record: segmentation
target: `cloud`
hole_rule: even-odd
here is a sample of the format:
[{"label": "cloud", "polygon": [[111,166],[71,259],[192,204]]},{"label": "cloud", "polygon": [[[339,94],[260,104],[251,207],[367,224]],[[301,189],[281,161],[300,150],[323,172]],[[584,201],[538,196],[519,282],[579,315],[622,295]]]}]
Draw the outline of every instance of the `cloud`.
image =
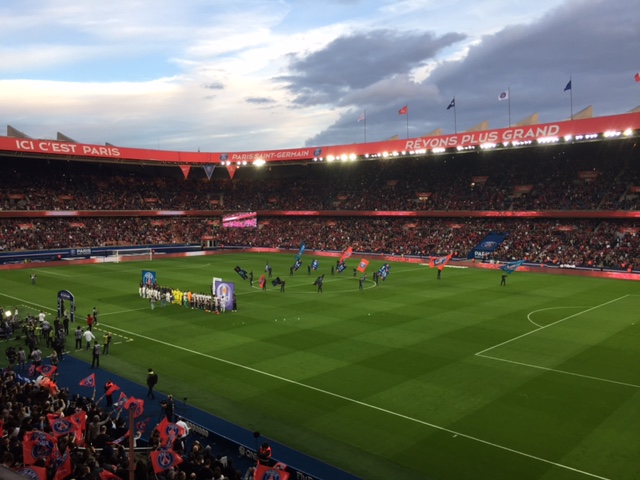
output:
[{"label": "cloud", "polygon": [[294,96],[294,103],[301,106],[310,106],[322,104],[338,103],[351,92],[368,87],[385,79],[400,75],[406,75],[435,57],[438,52],[464,39],[465,35],[457,33],[449,33],[438,37],[430,32],[405,32],[379,29],[368,32],[364,32],[338,37],[321,49],[307,54],[290,54],[289,73],[281,76],[277,79],[286,83],[286,87]]},{"label": "cloud", "polygon": [[271,104],[275,103],[275,100],[271,99],[272,98],[260,97],[249,97],[244,100],[248,103],[259,104],[263,105],[266,104]]}]

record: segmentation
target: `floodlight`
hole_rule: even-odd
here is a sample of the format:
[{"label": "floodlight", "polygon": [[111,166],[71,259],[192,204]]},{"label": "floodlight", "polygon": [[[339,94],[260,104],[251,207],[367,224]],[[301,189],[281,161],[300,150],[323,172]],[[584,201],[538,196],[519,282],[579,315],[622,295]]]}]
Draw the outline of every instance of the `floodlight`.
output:
[{"label": "floodlight", "polygon": [[253,163],[254,166],[259,167],[264,166],[266,163],[267,162],[263,159],[261,158],[257,158]]}]

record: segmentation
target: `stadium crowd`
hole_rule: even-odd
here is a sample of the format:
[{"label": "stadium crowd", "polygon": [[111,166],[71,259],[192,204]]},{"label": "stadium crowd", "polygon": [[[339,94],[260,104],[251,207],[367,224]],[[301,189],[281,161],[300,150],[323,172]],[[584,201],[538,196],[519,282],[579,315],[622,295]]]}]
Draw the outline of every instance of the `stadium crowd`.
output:
[{"label": "stadium crowd", "polygon": [[[125,480],[129,478],[130,459],[128,449],[128,425],[121,405],[101,407],[95,399],[95,393],[90,397],[70,393],[69,389],[55,384],[56,373],[44,375],[42,366],[53,366],[54,362],[45,361],[37,343],[33,350],[41,355],[31,355],[32,361],[27,363],[20,361],[9,346],[6,352],[8,367],[1,369],[0,402],[0,455],[2,466],[40,480],[64,480],[72,478],[82,480]],[[253,480],[253,467],[244,473],[236,468],[232,459],[215,453],[212,447],[196,440],[186,445],[187,432],[170,441],[170,448],[180,459],[171,467],[160,471],[153,459],[155,453],[168,445],[158,428],[153,428],[144,451],[138,451],[134,460],[134,480],[154,478],[161,480],[211,479],[220,480]],[[136,435],[136,443],[140,446],[140,435]],[[65,431],[66,424],[76,427]],[[36,317],[24,321],[39,322]],[[67,420],[64,424],[55,423],[60,419]],[[48,346],[42,345],[42,349],[48,352]]]},{"label": "stadium crowd", "polygon": [[[502,232],[507,238],[492,255],[497,260],[525,259],[541,263],[626,269],[640,264],[639,225],[635,220],[606,218],[606,211],[639,209],[640,167],[633,159],[633,145],[622,143],[602,149],[587,145],[567,148],[556,146],[518,151],[484,152],[423,158],[392,158],[374,161],[284,166],[269,169],[239,168],[232,181],[224,168],[217,167],[209,180],[202,169],[193,168],[187,179],[174,167],[96,164],[78,162],[8,161],[0,169],[10,181],[0,186],[0,209],[16,215],[0,219],[0,250],[17,251],[106,246],[135,246],[188,243],[199,244],[207,236],[218,246],[249,246],[294,248],[305,240],[307,248],[336,251],[351,245],[357,251],[391,255],[437,255],[450,252],[464,258],[489,232]],[[258,229],[220,228],[221,211],[260,211]],[[601,219],[553,218],[544,211],[587,211],[605,212]],[[88,211],[89,215],[52,218],[45,211]],[[280,216],[280,212],[310,211],[323,211],[325,216]],[[374,215],[386,211],[417,212],[425,217]],[[515,218],[518,211],[539,211],[538,218]],[[496,217],[474,217],[478,211],[509,212]],[[349,216],[350,212],[373,212],[368,216]],[[149,211],[148,217],[132,211]],[[449,217],[441,215],[443,211],[455,212]]]}]

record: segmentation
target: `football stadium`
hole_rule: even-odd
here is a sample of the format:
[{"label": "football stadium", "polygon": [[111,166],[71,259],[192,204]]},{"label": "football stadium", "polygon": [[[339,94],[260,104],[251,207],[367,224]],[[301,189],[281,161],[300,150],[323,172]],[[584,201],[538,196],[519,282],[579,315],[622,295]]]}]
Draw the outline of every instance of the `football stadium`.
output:
[{"label": "football stadium", "polygon": [[2,451],[37,475],[64,478],[188,478],[198,464],[229,477],[291,480],[414,479],[638,479],[640,365],[640,235],[640,111],[616,115],[586,118],[380,142],[247,152],[184,152],[83,144],[59,133],[56,140],[38,140],[10,126],[0,141],[2,184],[0,188],[0,302],[5,353],[2,396],[4,433]]}]

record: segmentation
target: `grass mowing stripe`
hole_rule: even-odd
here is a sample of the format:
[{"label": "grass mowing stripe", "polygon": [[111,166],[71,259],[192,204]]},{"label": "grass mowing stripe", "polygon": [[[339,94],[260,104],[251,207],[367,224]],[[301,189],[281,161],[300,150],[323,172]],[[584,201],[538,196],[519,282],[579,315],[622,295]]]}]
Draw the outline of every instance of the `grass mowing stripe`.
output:
[{"label": "grass mowing stripe", "polygon": [[625,298],[629,296],[628,294],[623,296],[601,304],[595,306],[585,310],[558,320],[549,324],[510,339],[500,343],[492,346],[481,351],[476,353],[475,355],[480,356],[484,353],[522,338],[557,324],[586,313],[618,301]]},{"label": "grass mowing stripe", "polygon": [[475,354],[480,357],[504,362],[536,369],[583,378],[603,382],[636,388],[640,388],[640,385],[608,379],[561,370],[525,363],[507,359],[500,358],[482,354]]},{"label": "grass mowing stripe", "polygon": [[566,470],[593,478],[604,480],[611,480],[611,479],[566,465],[523,452],[467,434],[421,420],[358,400],[351,398],[277,375],[254,368],[177,345],[140,334],[115,327],[106,325],[102,325],[114,330],[120,331],[132,336],[137,336],[146,340],[177,349],[192,354],[220,362],[290,384],[312,390],[319,393],[343,400],[347,402],[368,408],[412,422],[455,435],[521,456]]}]

